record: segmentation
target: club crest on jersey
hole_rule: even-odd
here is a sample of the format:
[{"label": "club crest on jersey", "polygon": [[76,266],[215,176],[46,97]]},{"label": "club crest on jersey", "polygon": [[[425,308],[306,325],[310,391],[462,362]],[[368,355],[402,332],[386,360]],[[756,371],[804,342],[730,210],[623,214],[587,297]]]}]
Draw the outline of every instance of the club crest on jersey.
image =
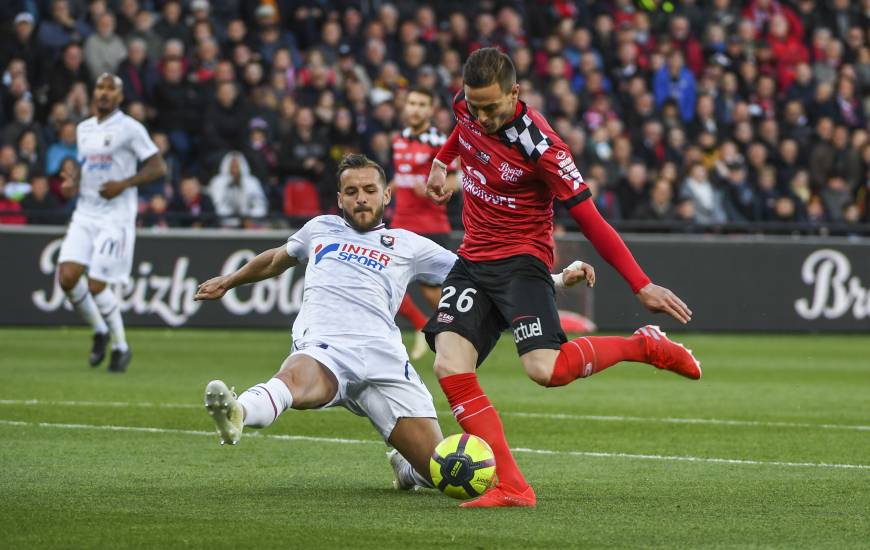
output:
[{"label": "club crest on jersey", "polygon": [[337,260],[350,263],[355,263],[378,272],[382,271],[387,267],[391,260],[390,256],[379,250],[349,243],[340,243],[337,242],[325,244],[321,243],[316,246],[314,250],[314,262],[316,266],[319,262],[334,252]]},{"label": "club crest on jersey", "polygon": [[382,245],[393,250],[396,239],[393,235],[380,235],[380,241]]},{"label": "club crest on jersey", "polygon": [[104,147],[108,147],[111,145],[112,139],[112,135],[106,135],[104,138]]}]

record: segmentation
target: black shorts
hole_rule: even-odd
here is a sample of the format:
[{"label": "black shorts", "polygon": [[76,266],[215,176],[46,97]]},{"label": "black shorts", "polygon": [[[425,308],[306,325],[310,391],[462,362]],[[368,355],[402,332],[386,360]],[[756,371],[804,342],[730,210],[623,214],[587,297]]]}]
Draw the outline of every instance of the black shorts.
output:
[{"label": "black shorts", "polygon": [[441,332],[454,332],[469,340],[478,352],[478,367],[494,347],[502,332],[511,327],[519,355],[538,349],[558,349],[567,340],[560,324],[555,299],[555,288],[551,276],[543,262],[531,255],[519,255],[499,260],[475,262],[459,257],[442,285],[442,295],[437,310],[424,328],[430,347],[434,350],[435,335]]}]

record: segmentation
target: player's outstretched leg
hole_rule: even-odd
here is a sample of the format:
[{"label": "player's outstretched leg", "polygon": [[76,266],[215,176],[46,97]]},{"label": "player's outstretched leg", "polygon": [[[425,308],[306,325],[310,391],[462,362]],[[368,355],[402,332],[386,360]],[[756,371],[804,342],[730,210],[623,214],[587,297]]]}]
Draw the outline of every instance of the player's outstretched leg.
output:
[{"label": "player's outstretched leg", "polygon": [[398,419],[390,434],[387,442],[395,448],[387,456],[395,475],[394,487],[400,490],[417,490],[421,488],[433,488],[429,466],[430,459],[436,447],[443,437],[439,424],[435,418],[423,417],[403,417]]},{"label": "player's outstretched leg", "polygon": [[657,368],[671,371],[691,379],[699,379],[701,375],[700,363],[694,357],[692,353],[680,344],[670,340],[656,326],[644,326],[629,337],[583,337],[572,340],[562,345],[555,359],[550,380],[535,380],[550,387],[566,385],[576,379],[588,377],[622,361],[640,362],[650,364]]}]

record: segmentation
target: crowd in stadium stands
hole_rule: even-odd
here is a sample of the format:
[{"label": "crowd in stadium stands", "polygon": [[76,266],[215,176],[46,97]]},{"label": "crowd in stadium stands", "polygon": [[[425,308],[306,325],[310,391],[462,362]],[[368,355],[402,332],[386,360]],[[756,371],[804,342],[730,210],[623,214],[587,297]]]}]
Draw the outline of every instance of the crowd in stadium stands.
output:
[{"label": "crowd in stadium stands", "polygon": [[611,222],[642,221],[721,225],[733,222],[801,222],[811,225],[869,223],[870,215],[870,0],[681,0],[668,11],[655,7],[662,2],[555,0],[447,2],[287,0],[5,0],[0,7],[0,223],[63,223],[73,205],[60,192],[60,170],[76,158],[75,125],[90,115],[90,96],[97,74],[115,71],[124,82],[124,111],[146,124],[170,168],[166,180],[140,189],[140,223],[147,226],[257,226],[335,211],[336,162],[347,152],[364,152],[390,170],[390,134],[401,129],[400,109],[408,87],[416,85],[433,89],[440,101],[434,124],[447,134],[452,126],[451,100],[461,87],[461,66],[468,53],[482,46],[500,46],[514,58],[522,99],[542,111],[570,147],[600,210]]}]

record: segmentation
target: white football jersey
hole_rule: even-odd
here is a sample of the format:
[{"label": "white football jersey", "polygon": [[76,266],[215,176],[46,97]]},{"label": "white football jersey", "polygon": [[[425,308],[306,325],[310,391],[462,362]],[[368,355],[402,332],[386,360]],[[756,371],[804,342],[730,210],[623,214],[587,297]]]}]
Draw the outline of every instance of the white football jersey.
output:
[{"label": "white football jersey", "polygon": [[356,232],[341,216],[325,215],[313,218],[288,240],[286,250],[291,257],[307,260],[302,306],[293,326],[293,338],[328,336],[372,337],[380,339],[387,337],[401,338],[394,319],[409,282],[415,280],[430,284],[441,284],[456,261],[456,255],[428,239],[403,229],[386,229],[383,224],[365,233]]},{"label": "white football jersey", "polygon": [[112,180],[123,180],[136,174],[138,163],[158,153],[158,149],[149,136],[143,125],[136,120],[118,110],[100,123],[96,117],[90,117],[77,126],[77,138],[78,160],[81,172],[79,196],[73,217],[113,223],[134,223],[137,212],[137,189],[131,186],[113,199],[103,199],[98,192],[105,182]]}]

